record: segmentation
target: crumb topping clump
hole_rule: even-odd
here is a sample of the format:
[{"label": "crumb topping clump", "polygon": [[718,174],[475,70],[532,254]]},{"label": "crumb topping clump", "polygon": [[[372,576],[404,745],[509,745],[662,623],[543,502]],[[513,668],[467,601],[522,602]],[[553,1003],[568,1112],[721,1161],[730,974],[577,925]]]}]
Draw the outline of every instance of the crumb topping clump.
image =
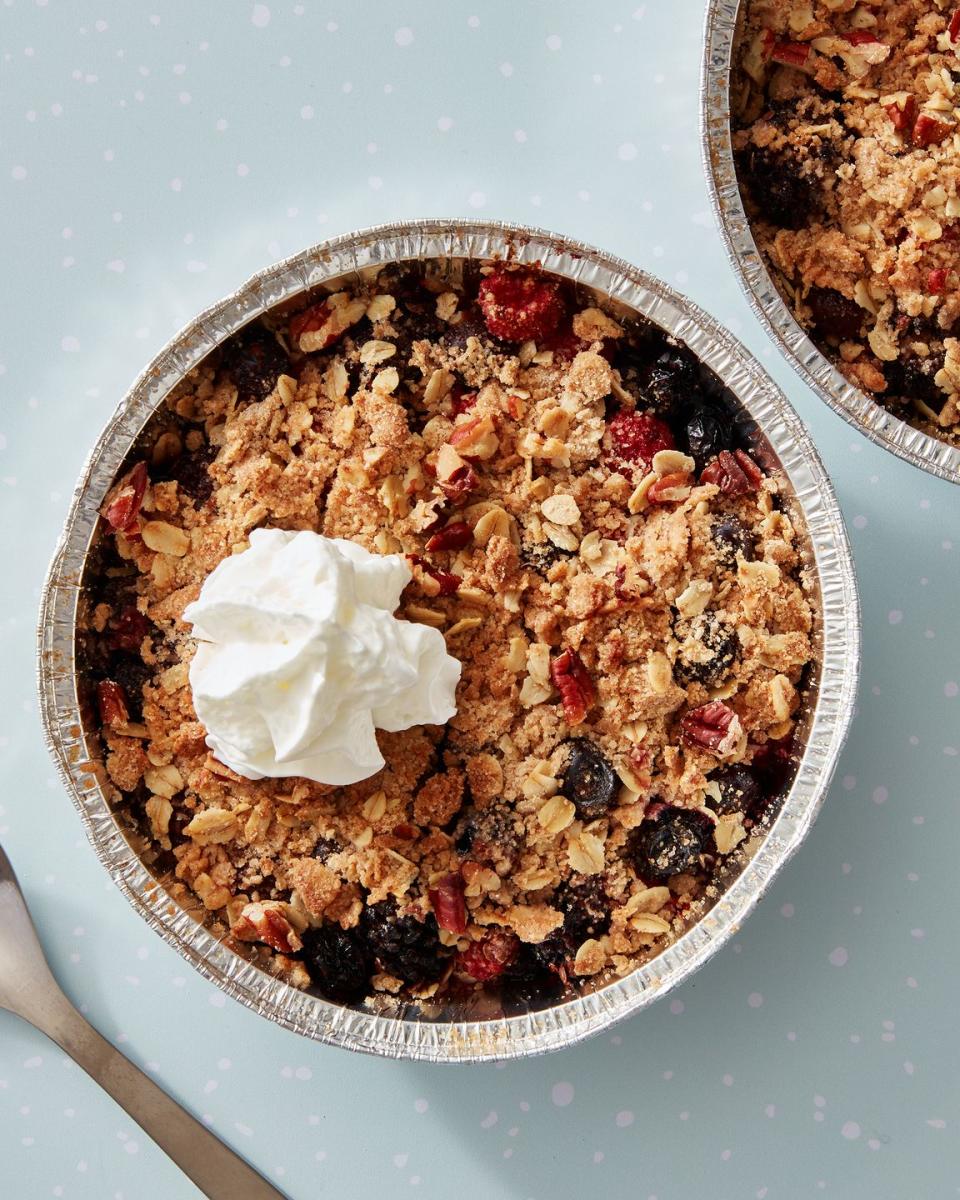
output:
[{"label": "crumb topping clump", "polygon": [[845,0],[749,0],[738,44],[732,90],[735,156],[757,243],[797,320],[847,379],[903,420],[950,445],[960,444],[960,10],[945,0],[903,0],[882,4]]},{"label": "crumb topping clump", "polygon": [[[335,293],[284,305],[235,337],[173,391],[107,497],[80,628],[82,673],[99,712],[108,787],[145,860],[175,895],[278,976],[343,1003],[396,997],[441,1003],[485,989],[504,1003],[548,1004],[587,977],[616,978],[657,953],[717,897],[724,857],[748,847],[790,776],[814,618],[803,571],[804,535],[760,446],[744,439],[729,395],[686,349],[646,322],[621,320],[566,282],[531,267],[434,262],[382,269]],[[373,553],[406,555],[413,574],[396,615],[440,629],[463,666],[455,716],[446,726],[377,733],[386,766],[366,781],[338,788],[300,778],[245,780],[213,757],[193,708],[188,673],[195,643],[182,614],[220,560],[243,550],[259,526],[352,539]]]}]

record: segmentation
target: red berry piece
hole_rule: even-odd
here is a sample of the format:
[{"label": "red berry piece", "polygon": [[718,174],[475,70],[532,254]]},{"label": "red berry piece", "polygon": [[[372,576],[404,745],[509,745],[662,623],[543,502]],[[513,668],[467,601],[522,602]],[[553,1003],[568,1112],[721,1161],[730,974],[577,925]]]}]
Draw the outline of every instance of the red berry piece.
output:
[{"label": "red berry piece", "polygon": [[294,342],[298,342],[301,335],[308,332],[314,332],[320,330],[329,318],[331,311],[329,304],[325,301],[313,305],[290,319],[289,330],[291,338]]},{"label": "red berry piece", "polygon": [[960,42],[960,9],[957,9],[951,18],[948,28],[949,37],[951,42],[955,44]]},{"label": "red berry piece", "polygon": [[450,551],[463,549],[472,542],[473,535],[471,527],[465,521],[455,521],[447,525],[433,534],[426,543],[426,549],[431,552],[438,551]]},{"label": "red berry piece", "polygon": [[479,982],[485,982],[501,975],[516,959],[519,949],[519,941],[511,932],[496,930],[487,935],[482,941],[473,944],[458,956],[457,969]]},{"label": "red berry piece", "polygon": [[675,439],[670,429],[664,421],[657,417],[621,408],[608,422],[607,431],[609,442],[608,462],[616,468],[625,464],[640,468],[642,475],[650,471],[654,455],[662,450],[675,448]]},{"label": "red berry piece", "polygon": [[148,481],[146,462],[138,462],[117,486],[113,489],[101,511],[104,518],[115,532],[131,531],[137,520]]},{"label": "red berry piece", "polygon": [[441,879],[435,887],[428,890],[429,899],[434,911],[439,928],[458,934],[466,931],[466,911],[463,881],[459,874],[449,874]]},{"label": "red berry piece", "polygon": [[560,694],[567,724],[571,726],[581,724],[596,698],[595,688],[585,665],[575,650],[567,649],[551,661],[550,672],[552,680]]},{"label": "red berry piece", "polygon": [[933,269],[928,272],[927,283],[928,292],[937,295],[943,294],[946,289],[947,273],[947,269]]},{"label": "red berry piece", "polygon": [[108,649],[138,652],[142,642],[152,627],[149,619],[133,606],[126,606],[109,626],[107,641]]},{"label": "red berry piece", "polygon": [[514,269],[498,266],[480,283],[478,299],[489,332],[500,339],[517,342],[543,339],[556,330],[565,314],[565,310],[558,283],[536,270],[528,268]]}]

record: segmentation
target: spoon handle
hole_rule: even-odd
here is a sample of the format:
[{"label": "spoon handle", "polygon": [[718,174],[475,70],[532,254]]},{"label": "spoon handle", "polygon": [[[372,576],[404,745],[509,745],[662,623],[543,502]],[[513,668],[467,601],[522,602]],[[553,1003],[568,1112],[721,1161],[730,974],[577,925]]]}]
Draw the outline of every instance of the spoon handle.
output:
[{"label": "spoon handle", "polygon": [[87,1022],[57,986],[40,1013],[33,1012],[28,1019],[66,1051],[140,1126],[198,1187],[209,1200],[287,1200],[284,1196],[120,1053]]}]

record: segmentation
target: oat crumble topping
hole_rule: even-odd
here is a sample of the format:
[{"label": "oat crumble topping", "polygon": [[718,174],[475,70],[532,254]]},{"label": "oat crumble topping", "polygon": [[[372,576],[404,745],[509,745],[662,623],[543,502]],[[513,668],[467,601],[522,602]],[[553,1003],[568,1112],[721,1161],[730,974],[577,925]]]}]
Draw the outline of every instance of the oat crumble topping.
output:
[{"label": "oat crumble topping", "polygon": [[[744,437],[722,385],[684,349],[650,324],[619,320],[569,284],[534,269],[456,261],[381,269],[347,290],[283,306],[234,337],[172,393],[108,495],[83,618],[80,657],[99,710],[108,786],[146,861],[183,904],[197,906],[260,963],[292,983],[348,1003],[378,995],[451,1000],[482,993],[542,1005],[588,977],[615,978],[656,954],[716,897],[724,856],[747,849],[790,777],[814,619],[801,564],[804,537],[783,501],[784,479]],[[182,614],[214,567],[260,526],[310,530],[409,558],[414,575],[397,615],[440,628],[463,665],[456,716],[445,726],[377,734],[386,768],[361,783],[337,789],[300,778],[248,781],[216,761],[194,712],[187,673],[195,644]]]},{"label": "oat crumble topping", "polygon": [[752,215],[755,238],[789,306],[821,350],[849,381],[913,426],[952,445],[960,445],[960,123],[960,8],[951,0],[749,0],[739,41],[733,78],[733,141],[739,177]]}]

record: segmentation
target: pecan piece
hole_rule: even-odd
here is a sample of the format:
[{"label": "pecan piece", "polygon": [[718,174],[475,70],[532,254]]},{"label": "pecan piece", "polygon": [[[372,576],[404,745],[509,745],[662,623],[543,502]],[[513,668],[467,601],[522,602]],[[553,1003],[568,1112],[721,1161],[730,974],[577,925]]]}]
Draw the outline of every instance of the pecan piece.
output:
[{"label": "pecan piece", "polygon": [[104,725],[112,727],[121,726],[127,723],[129,719],[129,712],[126,694],[123,687],[113,680],[106,679],[98,682],[96,690],[97,703],[101,720]]},{"label": "pecan piece", "polygon": [[573,726],[582,723],[596,698],[595,688],[586,667],[577,652],[568,648],[550,662],[550,676],[560,694],[566,720],[568,725]]},{"label": "pecan piece", "polygon": [[428,896],[440,928],[458,934],[466,931],[466,911],[463,880],[459,874],[450,874],[443,877],[436,886],[428,890]]},{"label": "pecan piece", "polygon": [[723,494],[733,497],[738,497],[757,490],[764,474],[750,456],[741,450],[732,452],[724,450],[705,466],[700,477],[701,483],[711,483],[717,485]]},{"label": "pecan piece", "polygon": [[442,596],[451,595],[457,592],[462,582],[461,576],[433,567],[421,556],[417,554],[411,554],[406,557],[423,572],[432,583],[424,583],[423,591],[432,596]]},{"label": "pecan piece", "polygon": [[709,750],[719,757],[729,756],[737,747],[743,736],[743,729],[737,713],[720,701],[713,701],[690,711],[681,720],[681,732],[684,742],[691,747]]},{"label": "pecan piece", "polygon": [[146,462],[142,461],[137,463],[111,492],[101,510],[101,514],[115,532],[136,532],[133,528],[137,520],[148,481]]},{"label": "pecan piece", "polygon": [[666,475],[656,480],[649,488],[646,495],[648,503],[662,503],[683,500],[689,493],[689,477],[684,473],[675,472]]},{"label": "pecan piece", "polygon": [[259,941],[284,954],[294,953],[302,948],[302,941],[285,914],[285,905],[278,901],[250,902],[245,905],[232,928],[233,935],[240,941]]}]

